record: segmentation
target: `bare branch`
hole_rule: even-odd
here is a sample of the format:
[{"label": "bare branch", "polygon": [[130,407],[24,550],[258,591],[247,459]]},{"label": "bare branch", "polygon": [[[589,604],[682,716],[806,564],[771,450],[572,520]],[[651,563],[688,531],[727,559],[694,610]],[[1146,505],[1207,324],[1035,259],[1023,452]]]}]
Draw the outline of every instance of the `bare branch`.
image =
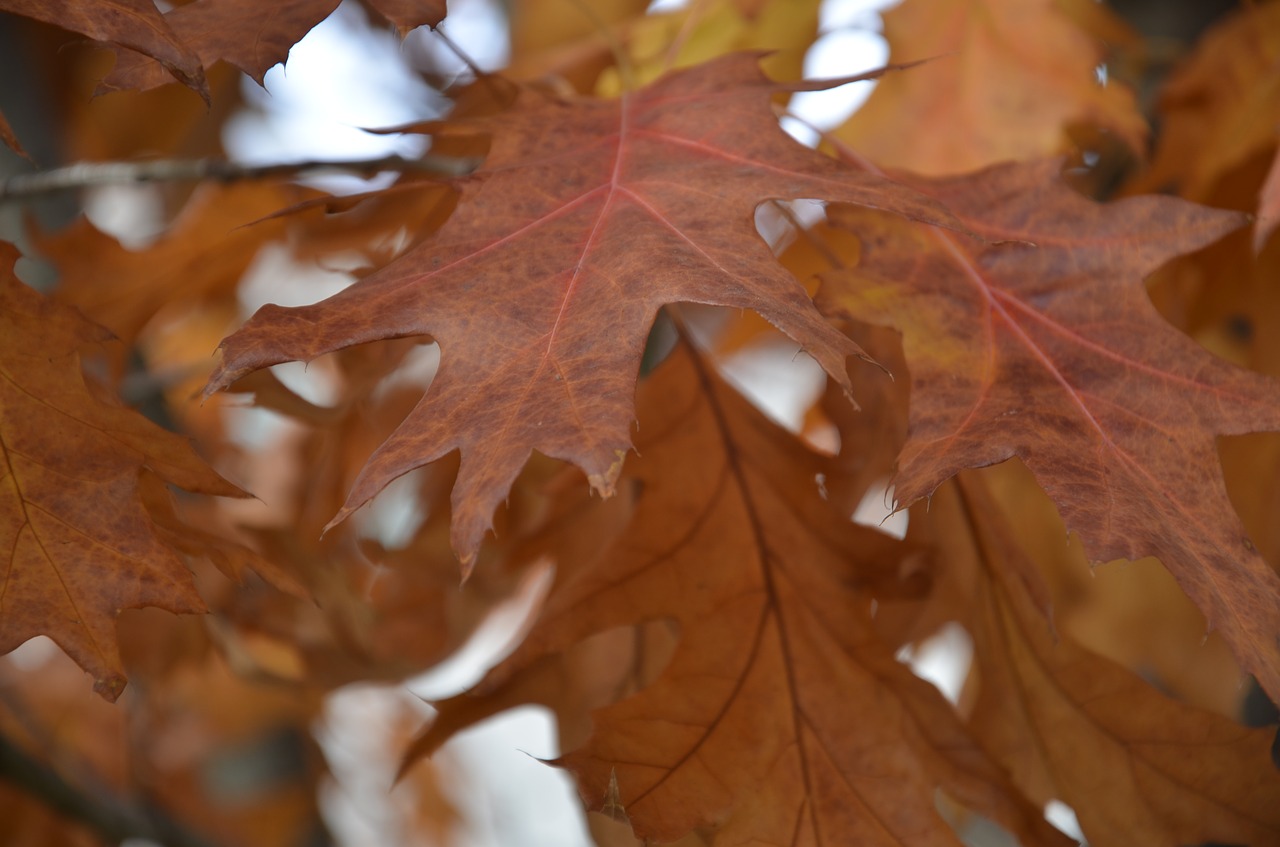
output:
[{"label": "bare branch", "polygon": [[40,172],[12,176],[0,181],[0,203],[23,200],[55,192],[103,185],[214,180],[224,182],[334,173],[374,174],[380,172],[422,172],[444,177],[462,176],[472,172],[479,164],[478,159],[425,155],[414,159],[395,155],[369,159],[333,161],[313,160],[267,165],[249,165],[214,159],[164,159],[135,162],[85,162]]},{"label": "bare branch", "polygon": [[125,802],[119,797],[91,793],[70,784],[48,766],[32,757],[4,736],[0,734],[0,780],[39,799],[60,815],[83,824],[93,831],[108,844],[118,844],[129,839],[144,839],[168,847],[212,847],[212,843],[203,836],[188,830],[165,814],[154,808],[142,809]]}]

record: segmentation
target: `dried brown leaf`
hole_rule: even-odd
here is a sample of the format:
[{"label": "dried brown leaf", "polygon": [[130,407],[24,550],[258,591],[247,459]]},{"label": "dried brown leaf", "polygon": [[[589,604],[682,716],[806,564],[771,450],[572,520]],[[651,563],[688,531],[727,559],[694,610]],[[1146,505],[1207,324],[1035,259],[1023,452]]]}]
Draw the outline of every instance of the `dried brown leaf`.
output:
[{"label": "dried brown leaf", "polygon": [[1068,151],[1066,129],[1070,123],[1085,122],[1111,130],[1133,150],[1143,150],[1148,130],[1131,93],[1114,83],[1104,87],[1095,76],[1102,57],[1101,43],[1050,0],[908,0],[884,13],[884,30],[894,63],[934,59],[907,72],[881,80],[865,104],[834,135],[879,165],[933,175],[956,174],[1007,161],[1043,157]]},{"label": "dried brown leaf", "polygon": [[110,334],[70,309],[48,301],[17,280],[11,269],[19,254],[11,245],[0,244],[0,412],[0,549],[7,551],[0,565],[0,653],[7,652],[35,635],[47,634],[95,678],[95,690],[113,701],[126,684],[116,642],[115,617],[124,609],[155,605],[176,613],[205,611],[180,555],[163,541],[139,497],[140,474],[151,473],[186,490],[230,496],[243,494],[202,463],[186,440],[164,431],[132,411],[106,403],[84,383],[78,351],[83,344],[106,341]]},{"label": "dried brown leaf", "polygon": [[934,805],[937,787],[1012,829],[1027,845],[1065,843],[974,744],[939,691],[913,675],[873,633],[871,594],[888,597],[920,590],[923,564],[911,548],[873,530],[850,523],[821,498],[814,479],[825,461],[771,423],[710,371],[699,355],[682,346],[640,390],[640,455],[626,471],[641,487],[636,513],[626,531],[604,555],[553,590],[542,617],[520,649],[489,676],[477,694],[512,702],[504,687],[524,688],[523,697],[537,697],[546,662],[592,633],[624,623],[671,619],[681,628],[673,660],[653,684],[636,695],[597,712],[591,740],[559,761],[578,774],[584,797],[594,806],[615,774],[620,801],[639,836],[669,842],[696,828],[712,827],[718,845],[853,843],[872,845],[954,845],[959,842]]},{"label": "dried brown leaf", "polygon": [[309,360],[327,352],[371,340],[429,334],[441,344],[442,363],[429,392],[399,429],[373,454],[334,523],[365,503],[393,479],[456,449],[463,455],[454,497],[453,544],[468,569],[496,507],[533,449],[582,467],[597,492],[610,494],[630,445],[634,381],[648,331],[660,305],[682,300],[755,309],[797,341],[841,384],[846,384],[845,359],[859,348],[820,317],[803,288],[779,266],[753,225],[754,208],[770,197],[821,197],[860,203],[943,224],[951,216],[891,181],[870,176],[796,144],[779,129],[768,99],[778,91],[825,88],[829,83],[778,84],[763,77],[752,54],[735,54],[667,77],[617,100],[563,99],[523,89],[511,110],[463,126],[493,134],[493,147],[482,169],[463,181],[457,211],[438,233],[350,288],[318,304],[291,310],[269,305],[223,343],[223,361],[206,390],[215,392],[250,371],[288,360]]},{"label": "dried brown leaf", "polygon": [[1243,223],[1243,217],[1163,197],[1134,198],[1108,205],[1094,204],[1060,185],[1053,162],[998,167],[975,175],[915,184],[953,209],[985,242],[967,241],[946,232],[852,209],[835,212],[841,223],[857,232],[865,247],[858,269],[829,276],[828,301],[862,319],[892,325],[902,331],[912,386],[909,436],[900,458],[895,493],[904,505],[926,496],[958,471],[1022,457],[1096,562],[1157,555],[1223,636],[1241,663],[1274,696],[1280,696],[1280,579],[1254,548],[1224,492],[1215,435],[1280,429],[1280,384],[1216,359],[1160,319],[1147,296],[1142,279],[1164,261],[1212,242]]},{"label": "dried brown leaf", "polygon": [[912,519],[926,521],[946,559],[975,559],[980,586],[969,612],[974,633],[980,691],[971,723],[984,742],[1038,803],[1056,798],[1072,807],[1091,846],[1124,847],[1137,844],[1272,843],[1280,840],[1280,774],[1269,755],[1275,729],[1249,729],[1221,716],[1170,700],[1132,672],[1077,645],[1069,637],[1055,637],[1031,596],[1037,568],[1024,553],[998,502],[987,490],[982,477],[968,472],[935,493],[930,510]]}]

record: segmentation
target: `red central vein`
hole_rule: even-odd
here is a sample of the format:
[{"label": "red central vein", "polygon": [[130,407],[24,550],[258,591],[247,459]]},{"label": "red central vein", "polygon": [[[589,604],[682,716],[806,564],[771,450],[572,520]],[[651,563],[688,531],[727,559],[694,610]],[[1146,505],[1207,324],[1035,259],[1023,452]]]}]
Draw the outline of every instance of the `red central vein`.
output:
[{"label": "red central vein", "polygon": [[[1161,488],[1136,462],[1127,452],[1114,442],[1086,404],[1049,356],[1035,342],[998,300],[992,288],[967,259],[965,255],[948,235],[934,227],[933,232],[964,271],[965,275],[986,300],[989,309],[998,312],[1010,330],[1051,375],[1097,433],[1106,447],[1125,463],[1150,480],[1157,489]],[[1107,526],[1103,529],[1106,535],[1110,535],[1110,517],[1114,508],[1107,508]],[[969,421],[981,403],[981,399],[971,411]],[[1108,496],[1114,498],[1111,487],[1107,486]],[[988,342],[994,348],[994,338]],[[988,353],[994,357],[994,349]]]},{"label": "red central vein", "polygon": [[606,198],[566,287],[559,312],[547,338],[547,346],[535,377],[535,381],[552,354],[552,348],[570,302],[584,273],[587,260],[597,242],[615,199],[622,189],[622,170],[626,156],[629,126],[630,98],[624,91],[620,101],[620,119],[617,146],[614,164],[606,190]]},{"label": "red central vein", "polygon": [[[619,132],[615,160],[608,184],[594,188],[556,210],[553,214],[544,216],[486,248],[492,249],[507,241],[518,237],[525,232],[561,216],[602,190],[606,191],[606,197],[567,284],[553,325],[546,335],[546,345],[520,399],[514,408],[518,410],[523,409],[526,401],[549,364],[553,365],[561,375],[561,381],[571,410],[581,432],[587,429],[571,393],[568,378],[553,358],[554,346],[571,301],[585,272],[587,260],[597,242],[614,200],[621,190],[621,178],[629,121],[629,96],[625,93],[621,96]],[[504,431],[510,426],[510,418]]]},{"label": "red central vein", "polygon": [[[977,415],[995,381],[996,355],[995,331],[992,319],[993,310],[989,308],[985,312],[983,318],[983,338],[985,345],[984,371],[981,391],[965,419],[957,428],[957,432],[964,431]],[[964,254],[947,234],[936,228],[930,228],[934,236],[940,241],[973,284],[986,295],[989,304],[993,302],[986,282],[965,258]]]},{"label": "red central vein", "polygon": [[[936,227],[931,229],[965,271],[965,275],[988,303],[989,308],[999,313],[1009,328],[1026,349],[1037,359],[1060,386],[1098,435],[1104,446],[1136,475],[1145,480],[1169,502],[1190,524],[1207,533],[1213,533],[1198,516],[1188,513],[1180,501],[1167,491],[1165,486],[1129,453],[1113,440],[1075,389],[1058,368],[1055,363],[1004,307],[999,296],[1002,292],[988,285],[985,279],[975,271],[949,235]],[[1041,314],[1023,304],[1023,311],[1036,315]],[[1043,320],[1054,326],[1061,326],[1042,315]],[[1112,495],[1111,486],[1107,486],[1108,494]],[[1108,521],[1112,510],[1107,509]],[[1071,333],[1067,333],[1073,338],[1078,337]],[[1105,531],[1110,534],[1109,526]]]},{"label": "red central vein", "polygon": [[[1035,342],[1000,302],[995,291],[974,267],[965,254],[948,234],[935,227],[931,230],[963,272],[964,277],[970,281],[986,302],[989,310],[1000,315],[1011,331],[1032,355],[1038,360],[1071,399],[1082,414],[1106,444],[1119,453],[1124,453],[1113,441],[1053,361]],[[988,347],[994,347],[993,340],[989,340]],[[975,408],[981,404],[981,397]]]},{"label": "red central vein", "polygon": [[[411,286],[419,285],[422,280],[430,279],[465,264],[473,262],[479,258],[525,236],[531,231],[563,217],[567,215],[602,191],[607,186],[596,186],[560,206],[552,211],[529,222],[487,245],[468,253],[425,274],[409,270],[402,279]],[[418,249],[426,250],[434,244],[428,241]]]},{"label": "red central vein", "polygon": [[1007,290],[995,289],[993,294],[1028,316],[1077,344],[1103,357],[1108,358],[1126,367],[1141,371],[1163,380],[1182,384],[1199,390],[1220,393],[1244,405],[1261,405],[1252,398],[1232,394],[1181,375],[1162,370],[1139,360],[1130,359],[1082,335],[1032,307]]}]

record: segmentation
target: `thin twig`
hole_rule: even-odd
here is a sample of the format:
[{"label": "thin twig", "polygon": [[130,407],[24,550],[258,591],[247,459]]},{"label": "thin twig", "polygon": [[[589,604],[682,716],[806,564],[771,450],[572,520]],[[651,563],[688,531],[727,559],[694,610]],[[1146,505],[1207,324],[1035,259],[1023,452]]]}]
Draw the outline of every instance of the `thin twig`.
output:
[{"label": "thin twig", "polygon": [[181,824],[154,809],[143,810],[127,803],[118,797],[96,796],[72,785],[47,765],[35,759],[4,736],[0,734],[0,780],[39,798],[58,814],[87,826],[108,844],[116,844],[132,839],[142,839],[170,847],[211,847],[211,842],[204,837],[184,828]]},{"label": "thin twig", "polygon": [[455,41],[446,34],[442,25],[431,28],[432,33],[444,44],[449,51],[465,65],[476,79],[481,79],[489,76],[467,52]]},{"label": "thin twig", "polygon": [[55,192],[112,184],[132,184],[213,180],[225,182],[332,173],[422,172],[444,177],[462,176],[474,171],[480,162],[476,159],[435,156],[428,153],[416,158],[407,158],[395,155],[369,159],[331,161],[313,160],[264,165],[250,165],[215,159],[163,159],[134,162],[86,162],[34,173],[15,175],[0,181],[0,203],[31,198]]}]

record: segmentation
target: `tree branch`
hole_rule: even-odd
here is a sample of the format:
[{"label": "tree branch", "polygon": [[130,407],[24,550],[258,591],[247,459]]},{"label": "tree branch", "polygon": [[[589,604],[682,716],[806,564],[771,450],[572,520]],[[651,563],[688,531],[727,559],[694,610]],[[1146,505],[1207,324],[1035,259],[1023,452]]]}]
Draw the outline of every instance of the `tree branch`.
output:
[{"label": "tree branch", "polygon": [[7,781],[20,790],[34,796],[60,815],[85,825],[107,843],[118,844],[130,838],[145,839],[167,847],[212,847],[212,843],[202,836],[192,832],[157,809],[141,809],[113,796],[98,796],[71,785],[49,766],[35,759],[0,733],[0,782]]},{"label": "tree branch", "polygon": [[427,153],[414,159],[395,155],[369,159],[331,161],[313,160],[267,165],[249,165],[214,159],[163,159],[135,162],[86,162],[34,173],[15,175],[0,181],[0,203],[26,199],[60,191],[103,185],[214,180],[224,182],[333,173],[373,174],[386,171],[421,172],[447,177],[461,176],[473,172],[481,160],[431,155]]}]

